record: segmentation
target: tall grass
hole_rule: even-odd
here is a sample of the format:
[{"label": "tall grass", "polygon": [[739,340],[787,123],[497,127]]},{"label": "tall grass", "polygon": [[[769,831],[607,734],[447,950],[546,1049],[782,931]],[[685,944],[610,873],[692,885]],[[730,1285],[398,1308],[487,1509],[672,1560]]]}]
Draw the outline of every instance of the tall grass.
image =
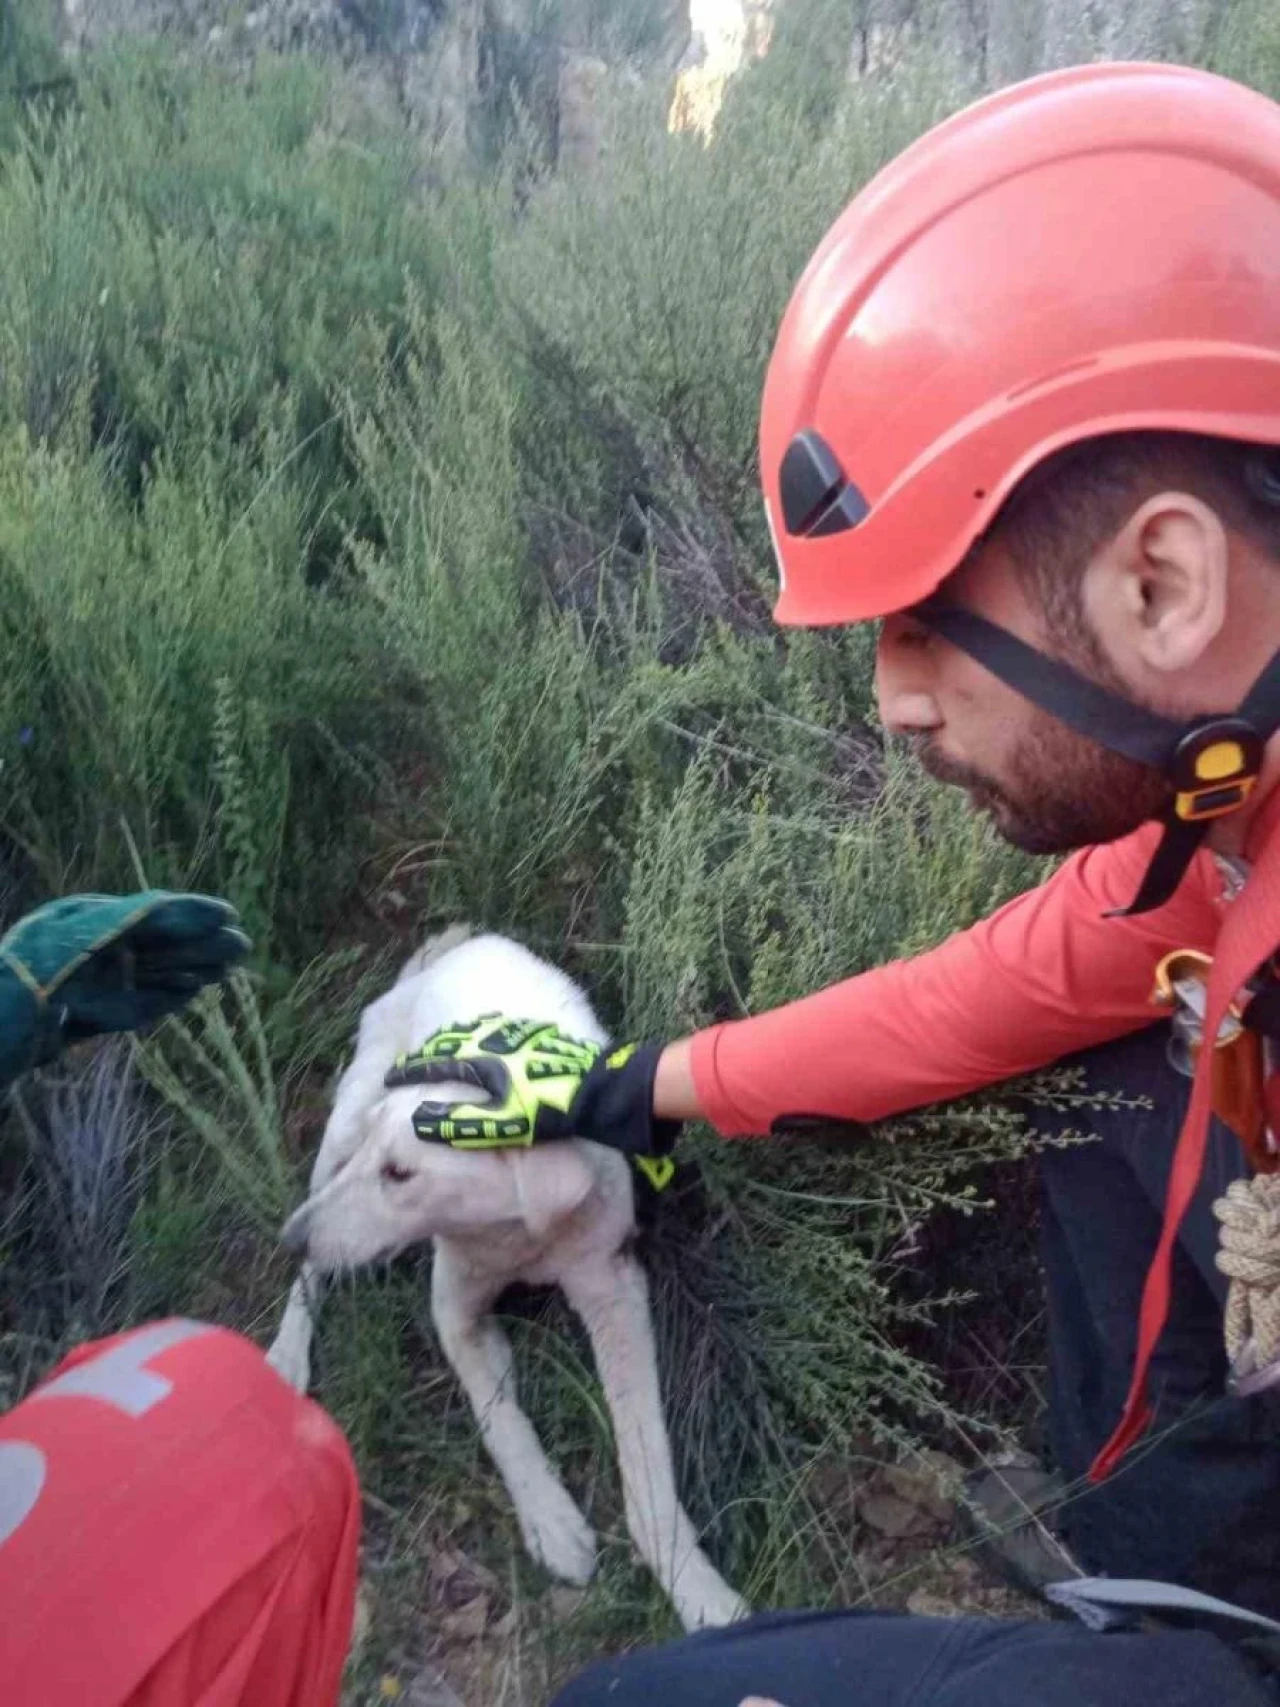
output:
[{"label": "tall grass", "polygon": [[[141,1059],[163,1113],[125,1219],[100,1223],[126,1271],[94,1296],[103,1325],[163,1309],[203,1310],[266,1337],[286,1277],[269,1230],[298,1187],[359,1002],[389,977],[393,950],[456,916],[515,932],[586,978],[618,1033],[661,1036],[761,1008],[945,937],[1030,880],[1036,871],[887,750],[874,721],[868,633],[781,635],[768,620],[775,581],[755,486],[754,435],[763,364],[792,280],[830,217],[880,163],[977,86],[936,43],[905,34],[890,66],[851,84],[821,51],[824,5],[806,0],[774,53],[733,87],[712,146],[665,134],[653,95],[620,101],[601,163],[568,179],[513,142],[492,171],[447,168],[393,121],[354,118],[321,67],[269,56],[237,75],[137,49],[78,65],[72,97],[0,133],[0,831],[9,911],[48,893],[149,881],[218,890],[239,904],[257,944],[248,979],[145,1044]],[[809,1467],[869,1431],[887,1445],[956,1421],[945,1385],[909,1346],[964,1277],[919,1273],[912,1233],[939,1203],[976,1213],[982,1165],[1020,1152],[1026,1132],[1001,1103],[977,1101],[843,1144],[722,1146],[703,1133],[652,1238],[664,1366],[684,1486],[729,1570],[764,1603],[830,1592],[847,1581],[849,1548],[804,1494]],[[494,1554],[508,1520],[431,1345],[417,1273],[408,1267],[341,1292],[322,1340],[323,1394],[352,1432],[370,1494],[389,1513],[388,1580],[413,1579],[420,1519]],[[617,1515],[589,1372],[556,1311],[520,1318],[532,1403],[608,1527]],[[39,1122],[6,1137],[0,1249],[14,1296],[42,1269],[30,1218],[44,1177]],[[1268,10],[1240,5],[1202,38],[1207,57],[1266,79],[1277,62]],[[4,1347],[10,1389],[25,1386],[81,1318],[43,1284],[40,1324]],[[608,1559],[597,1637],[660,1625],[618,1549]]]}]

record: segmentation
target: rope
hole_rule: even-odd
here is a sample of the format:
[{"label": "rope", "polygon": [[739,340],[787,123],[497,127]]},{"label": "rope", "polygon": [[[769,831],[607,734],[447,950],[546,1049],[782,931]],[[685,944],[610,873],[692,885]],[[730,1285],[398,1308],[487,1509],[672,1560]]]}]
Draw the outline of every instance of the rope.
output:
[{"label": "rope", "polygon": [[1235,1366],[1247,1344],[1251,1347],[1253,1368],[1265,1368],[1280,1361],[1280,1173],[1233,1181],[1224,1197],[1216,1201],[1212,1211],[1220,1223],[1220,1245],[1215,1264],[1230,1280],[1224,1326],[1228,1359]]}]

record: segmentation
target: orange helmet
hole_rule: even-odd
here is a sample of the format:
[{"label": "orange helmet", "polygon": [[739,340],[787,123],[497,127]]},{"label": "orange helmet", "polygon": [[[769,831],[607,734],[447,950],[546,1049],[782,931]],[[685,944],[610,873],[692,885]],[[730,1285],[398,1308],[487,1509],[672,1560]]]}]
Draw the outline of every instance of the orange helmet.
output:
[{"label": "orange helmet", "polygon": [[1053,73],[1003,91],[954,116],[915,143],[862,191],[830,230],[804,272],[782,322],[764,386],[760,446],[766,505],[783,579],[775,614],[782,624],[840,624],[883,615],[927,599],[956,566],[1021,478],[1042,458],[1069,443],[1112,431],[1165,428],[1280,445],[1280,106],[1230,81],[1199,71],[1159,65],[1109,63]]}]

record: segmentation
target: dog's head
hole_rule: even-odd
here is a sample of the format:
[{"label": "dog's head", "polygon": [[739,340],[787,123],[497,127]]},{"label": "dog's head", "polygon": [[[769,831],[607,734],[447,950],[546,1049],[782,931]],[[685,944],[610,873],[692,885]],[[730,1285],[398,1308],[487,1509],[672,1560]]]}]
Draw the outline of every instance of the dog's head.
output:
[{"label": "dog's head", "polygon": [[[534,1239],[544,1239],[585,1200],[595,1181],[583,1151],[574,1143],[559,1143],[532,1150],[462,1151],[416,1137],[411,1117],[423,1094],[420,1086],[387,1091],[369,1111],[361,1143],[338,1173],[290,1217],[282,1232],[282,1242],[322,1269],[355,1266],[394,1255],[410,1245],[437,1236],[462,1236],[502,1225],[522,1225]],[[474,1087],[432,1087],[432,1100],[462,1100],[474,1097]]]}]

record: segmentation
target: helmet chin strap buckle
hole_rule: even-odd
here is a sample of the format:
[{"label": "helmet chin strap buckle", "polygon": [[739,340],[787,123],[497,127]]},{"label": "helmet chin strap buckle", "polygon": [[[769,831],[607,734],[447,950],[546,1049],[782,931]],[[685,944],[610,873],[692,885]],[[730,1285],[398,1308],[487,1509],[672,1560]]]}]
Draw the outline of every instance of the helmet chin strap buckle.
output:
[{"label": "helmet chin strap buckle", "polygon": [[1163,769],[1175,793],[1163,820],[1163,833],[1133,901],[1125,908],[1113,910],[1107,917],[1129,917],[1151,911],[1167,902],[1175,892],[1213,823],[1244,806],[1257,785],[1265,753],[1265,741],[1250,719],[1238,714],[1199,717],[1183,731]]},{"label": "helmet chin strap buckle", "polygon": [[1246,802],[1258,782],[1266,745],[1253,725],[1238,715],[1198,719],[1181,738],[1169,762],[1168,775],[1174,789],[1173,816],[1181,822],[1206,823],[1235,811]]}]

